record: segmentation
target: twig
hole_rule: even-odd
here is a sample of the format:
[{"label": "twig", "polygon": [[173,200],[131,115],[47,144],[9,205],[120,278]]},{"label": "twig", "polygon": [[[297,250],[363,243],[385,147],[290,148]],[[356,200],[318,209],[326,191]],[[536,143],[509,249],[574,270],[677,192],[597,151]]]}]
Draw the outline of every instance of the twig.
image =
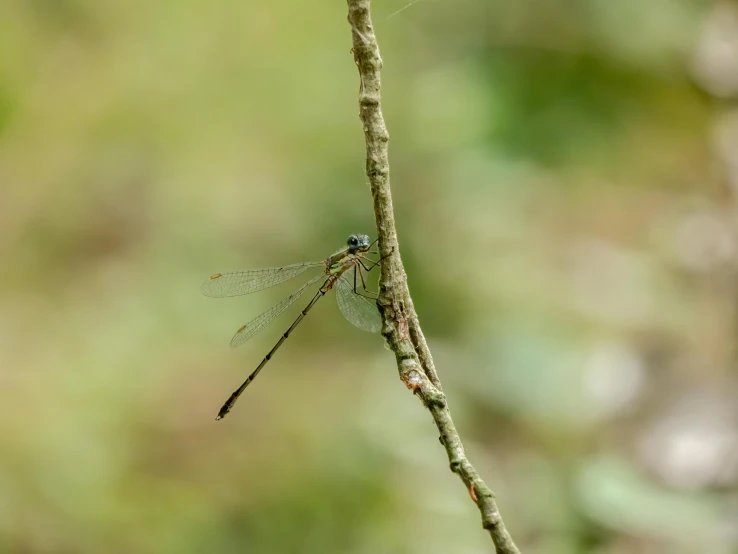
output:
[{"label": "twig", "polygon": [[419,398],[432,415],[447,453],[451,471],[458,475],[481,514],[483,528],[488,529],[498,554],[520,554],[506,529],[497,508],[492,491],[487,487],[467,458],[460,438],[452,420],[448,406],[407,287],[407,278],[400,255],[394,219],[389,176],[388,147],[389,136],[382,114],[380,102],[380,73],[382,62],[370,15],[370,0],[348,0],[348,21],[352,29],[353,53],[360,76],[359,106],[366,142],[366,171],[371,187],[382,262],[378,303],[384,319],[382,334],[395,355],[401,379]]}]

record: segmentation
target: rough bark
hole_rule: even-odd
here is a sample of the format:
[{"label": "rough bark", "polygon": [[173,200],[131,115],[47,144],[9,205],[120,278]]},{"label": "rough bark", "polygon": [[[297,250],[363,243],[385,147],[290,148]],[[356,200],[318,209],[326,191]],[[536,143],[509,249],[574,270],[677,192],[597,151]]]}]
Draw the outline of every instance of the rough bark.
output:
[{"label": "rough bark", "polygon": [[380,74],[382,62],[370,15],[370,0],[348,0],[348,20],[352,30],[353,54],[360,75],[359,106],[366,144],[366,173],[370,182],[379,241],[379,251],[382,258],[378,302],[384,321],[382,334],[395,355],[400,377],[407,387],[414,392],[431,414],[440,434],[440,439],[447,453],[451,471],[458,475],[481,513],[483,529],[488,530],[499,554],[518,554],[519,552],[505,526],[497,508],[493,493],[486,485],[467,458],[460,438],[452,420],[447,402],[408,290],[407,278],[401,258],[395,225],[391,194],[388,149],[389,135],[382,115],[380,91]]}]

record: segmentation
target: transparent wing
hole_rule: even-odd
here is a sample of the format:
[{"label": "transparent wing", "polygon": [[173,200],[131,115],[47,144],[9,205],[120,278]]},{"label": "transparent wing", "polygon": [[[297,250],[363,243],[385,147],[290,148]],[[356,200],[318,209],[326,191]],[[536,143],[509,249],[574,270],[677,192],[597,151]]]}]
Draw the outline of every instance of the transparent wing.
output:
[{"label": "transparent wing", "polygon": [[312,285],[325,276],[323,275],[318,275],[299,288],[291,295],[264,312],[239,329],[231,340],[230,345],[233,348],[240,346],[267,326],[295,301]]},{"label": "transparent wing", "polygon": [[253,293],[276,285],[295,277],[308,269],[324,266],[324,262],[309,262],[280,267],[227,272],[214,274],[209,280],[202,284],[201,290],[204,295],[212,297],[229,297]]},{"label": "transparent wing", "polygon": [[382,325],[381,317],[375,302],[354,292],[353,285],[345,276],[341,276],[337,281],[335,287],[338,306],[344,317],[352,324],[365,331],[372,332],[380,332]]}]

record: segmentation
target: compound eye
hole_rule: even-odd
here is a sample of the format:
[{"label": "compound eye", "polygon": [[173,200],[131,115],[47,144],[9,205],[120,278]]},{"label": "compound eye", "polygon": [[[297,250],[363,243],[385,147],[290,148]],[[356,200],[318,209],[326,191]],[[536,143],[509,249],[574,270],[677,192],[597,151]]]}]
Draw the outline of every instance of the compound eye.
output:
[{"label": "compound eye", "polygon": [[348,242],[349,246],[355,247],[359,245],[359,241],[357,237],[352,235],[351,237],[350,235]]}]

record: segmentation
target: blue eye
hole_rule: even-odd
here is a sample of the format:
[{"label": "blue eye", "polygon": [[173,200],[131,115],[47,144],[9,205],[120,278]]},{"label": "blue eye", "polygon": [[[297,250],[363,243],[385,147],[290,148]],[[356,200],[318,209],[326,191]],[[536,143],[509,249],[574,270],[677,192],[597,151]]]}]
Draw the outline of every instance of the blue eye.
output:
[{"label": "blue eye", "polygon": [[357,237],[355,236],[351,236],[348,241],[349,246],[358,246],[359,242]]}]

